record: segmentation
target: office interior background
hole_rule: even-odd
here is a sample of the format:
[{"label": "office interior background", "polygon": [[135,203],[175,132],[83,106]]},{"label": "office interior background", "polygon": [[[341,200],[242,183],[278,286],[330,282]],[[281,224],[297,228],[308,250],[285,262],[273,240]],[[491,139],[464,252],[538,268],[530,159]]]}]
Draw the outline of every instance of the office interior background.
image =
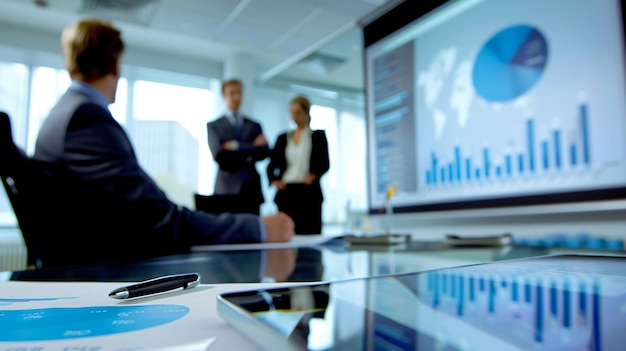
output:
[{"label": "office interior background", "polygon": [[[312,128],[326,129],[332,167],[322,181],[325,199],[323,217],[327,228],[375,231],[384,224],[380,216],[367,217],[366,127],[361,33],[359,22],[391,8],[398,1],[390,0],[210,0],[0,0],[0,108],[11,115],[15,141],[29,153],[33,152],[38,129],[50,109],[69,84],[60,53],[60,33],[65,26],[79,18],[96,16],[111,19],[121,29],[127,46],[116,101],[111,107],[112,113],[127,130],[137,151],[140,162],[174,201],[193,208],[193,193],[212,194],[216,166],[209,152],[206,136],[206,123],[223,113],[220,83],[223,78],[238,77],[245,83],[243,112],[261,123],[271,145],[278,134],[290,128],[288,104],[292,97],[303,93],[312,100]],[[425,237],[435,237],[445,233],[490,234],[519,229],[529,235],[542,235],[548,230],[573,232],[587,229],[613,236],[624,236],[626,200],[527,207],[520,209],[502,208],[442,213],[401,214],[394,217],[394,225]],[[16,229],[16,222],[5,194],[0,192],[0,226]],[[266,160],[257,166],[264,179],[266,201],[261,210],[263,214],[274,213],[273,192],[265,179]],[[15,234],[0,235],[0,242],[16,241]]]}]

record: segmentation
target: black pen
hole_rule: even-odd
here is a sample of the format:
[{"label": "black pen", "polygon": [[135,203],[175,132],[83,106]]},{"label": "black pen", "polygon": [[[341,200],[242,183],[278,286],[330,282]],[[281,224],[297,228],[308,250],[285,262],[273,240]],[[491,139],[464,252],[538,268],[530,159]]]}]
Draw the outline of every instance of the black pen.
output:
[{"label": "black pen", "polygon": [[186,273],[182,274],[168,275],[155,278],[132,285],[119,288],[114,290],[109,293],[109,297],[117,299],[126,299],[155,294],[181,288],[186,289],[192,288],[200,284],[200,275],[197,273]]}]

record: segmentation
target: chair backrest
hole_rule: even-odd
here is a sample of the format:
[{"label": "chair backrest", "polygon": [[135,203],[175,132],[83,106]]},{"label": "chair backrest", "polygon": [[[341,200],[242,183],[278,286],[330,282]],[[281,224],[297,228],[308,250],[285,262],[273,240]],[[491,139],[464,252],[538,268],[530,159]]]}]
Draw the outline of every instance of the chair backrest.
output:
[{"label": "chair backrest", "polygon": [[21,185],[27,173],[27,165],[29,161],[26,155],[14,142],[12,134],[11,123],[9,116],[4,112],[0,112],[0,177],[8,198],[18,222],[24,241],[28,251],[28,265],[38,265],[37,258],[34,228],[34,222],[29,220],[28,210],[24,200],[20,191]]}]

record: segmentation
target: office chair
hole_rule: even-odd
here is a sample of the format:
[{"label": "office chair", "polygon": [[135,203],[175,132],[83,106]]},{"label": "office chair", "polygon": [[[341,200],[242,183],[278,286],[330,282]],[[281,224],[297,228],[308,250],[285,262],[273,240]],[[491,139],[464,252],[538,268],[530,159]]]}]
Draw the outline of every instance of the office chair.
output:
[{"label": "office chair", "polygon": [[33,211],[37,211],[37,205],[31,207],[28,198],[32,193],[25,189],[35,180],[29,170],[31,168],[31,162],[27,156],[14,142],[12,135],[11,122],[9,116],[4,112],[0,112],[0,176],[6,193],[15,215],[27,249],[27,264],[31,267],[39,267],[37,251],[36,233],[44,223],[38,222],[37,218],[33,218]]}]

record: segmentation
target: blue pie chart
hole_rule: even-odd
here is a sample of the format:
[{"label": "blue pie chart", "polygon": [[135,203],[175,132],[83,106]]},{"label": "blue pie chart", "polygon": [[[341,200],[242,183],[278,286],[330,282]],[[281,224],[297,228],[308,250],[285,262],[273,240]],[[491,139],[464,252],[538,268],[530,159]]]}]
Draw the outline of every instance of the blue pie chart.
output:
[{"label": "blue pie chart", "polygon": [[490,102],[505,102],[513,100],[530,90],[539,80],[542,76],[548,60],[548,45],[545,37],[538,29],[525,25],[518,25],[505,28],[489,39],[480,50],[474,62],[472,77],[475,90],[479,96]]},{"label": "blue pie chart", "polygon": [[158,326],[178,320],[189,313],[189,308],[181,305],[165,305],[119,306],[101,306],[74,308],[50,308],[19,310],[0,310],[0,342],[14,342],[54,340],[66,340],[130,332]]}]

